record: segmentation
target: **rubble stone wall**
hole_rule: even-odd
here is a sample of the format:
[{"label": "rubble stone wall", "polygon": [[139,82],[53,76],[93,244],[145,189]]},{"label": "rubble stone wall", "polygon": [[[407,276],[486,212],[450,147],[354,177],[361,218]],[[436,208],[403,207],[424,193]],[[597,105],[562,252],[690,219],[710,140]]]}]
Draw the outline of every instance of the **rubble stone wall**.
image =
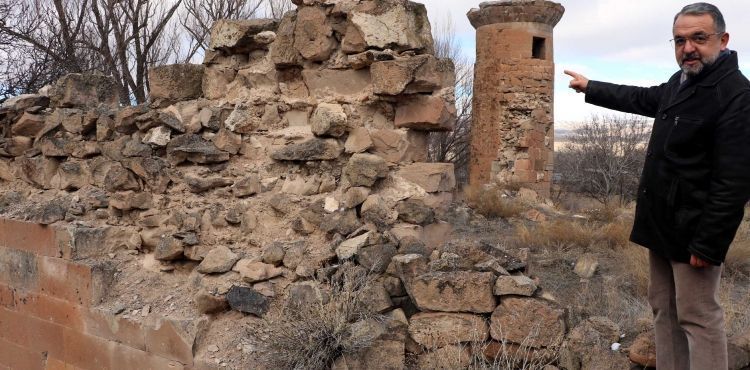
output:
[{"label": "rubble stone wall", "polygon": [[477,58],[475,74],[470,176],[470,183],[480,185],[494,183],[507,185],[513,183],[532,189],[544,196],[549,196],[553,166],[554,133],[553,122],[553,89],[554,73],[553,50],[553,28],[562,15],[563,8],[558,4],[547,1],[502,1],[482,3],[479,9],[472,10],[468,15],[477,32]]},{"label": "rubble stone wall", "polygon": [[453,61],[435,57],[425,6],[403,0],[373,1],[304,1],[280,20],[222,20],[212,27],[210,47],[202,65],[166,65],[149,70],[150,103],[120,108],[112,81],[105,76],[72,74],[36,94],[8,99],[0,109],[0,317],[2,349],[29,356],[0,353],[0,363],[13,368],[50,368],[51,364],[88,369],[121,368],[192,368],[199,353],[203,360],[215,355],[196,341],[206,314],[226,310],[236,289],[249,289],[258,307],[231,307],[243,312],[263,316],[272,298],[285,296],[291,282],[309,280],[343,261],[354,260],[370,269],[408,247],[428,248],[443,242],[449,226],[436,216],[450,200],[456,183],[452,163],[427,163],[427,133],[452,129],[455,119]]}]

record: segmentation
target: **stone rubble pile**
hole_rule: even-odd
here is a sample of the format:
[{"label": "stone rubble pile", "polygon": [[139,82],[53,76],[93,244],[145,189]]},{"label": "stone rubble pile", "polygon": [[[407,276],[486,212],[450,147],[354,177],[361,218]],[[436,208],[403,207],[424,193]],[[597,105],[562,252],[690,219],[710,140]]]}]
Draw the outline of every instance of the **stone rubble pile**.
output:
[{"label": "stone rubble pile", "polygon": [[523,275],[527,262],[489,244],[469,245],[441,241],[451,227],[439,219],[456,185],[452,163],[427,163],[428,132],[452,129],[455,119],[453,62],[436,57],[425,6],[404,0],[297,0],[298,10],[287,13],[281,20],[220,20],[213,28],[203,65],[168,65],[149,70],[151,98],[148,104],[121,107],[112,79],[103,76],[71,74],[35,95],[23,95],[6,101],[0,109],[0,216],[45,223],[68,223],[77,259],[114,257],[117,253],[152,255],[165,274],[187,266],[198,290],[193,299],[197,313],[216,314],[231,309],[259,316],[267,314],[273,300],[283,297],[300,305],[324,298],[325,283],[341,263],[350,261],[379,276],[368,297],[372,308],[393,318],[371,349],[341,358],[333,368],[353,369],[379,363],[388,368],[404,368],[405,352],[418,354],[421,368],[435,368],[443,358],[455,358],[464,367],[471,359],[466,342],[481,343],[485,356],[492,361],[519,344],[526,345],[531,356],[544,357],[562,344],[566,333],[565,312],[554,301],[541,298],[535,281]]}]

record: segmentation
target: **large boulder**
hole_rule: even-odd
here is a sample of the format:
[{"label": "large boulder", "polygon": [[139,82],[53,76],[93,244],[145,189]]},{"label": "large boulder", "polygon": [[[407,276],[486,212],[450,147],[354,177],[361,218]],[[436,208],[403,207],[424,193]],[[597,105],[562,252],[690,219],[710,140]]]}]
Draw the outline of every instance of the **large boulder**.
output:
[{"label": "large boulder", "polygon": [[326,9],[319,7],[302,7],[298,9],[295,30],[294,46],[305,59],[316,62],[328,60],[337,45],[336,39],[333,35],[333,30],[327,19]]},{"label": "large boulder", "polygon": [[371,70],[373,85],[373,93],[383,95],[399,95],[405,93],[430,93],[443,88],[453,87],[455,83],[455,67],[451,59],[439,59],[431,55],[420,55],[413,58],[376,62],[371,65]]},{"label": "large boulder", "polygon": [[371,154],[354,154],[345,167],[344,172],[346,177],[349,181],[350,185],[357,186],[371,187],[378,179],[386,177],[388,174],[388,165],[381,157]]},{"label": "large boulder", "polygon": [[[411,50],[419,53],[432,54],[433,48],[433,39],[425,5],[403,0],[390,0],[370,3],[365,2],[354,8],[349,17],[352,26],[347,31],[347,38],[356,37],[361,38],[367,47],[383,50],[390,49],[400,52]],[[357,35],[349,35],[355,31]]]},{"label": "large boulder", "polygon": [[493,294],[493,288],[495,281],[495,275],[488,272],[453,271],[449,272],[429,272],[405,281],[406,289],[416,306],[423,311],[460,312],[486,313],[493,312],[496,306],[496,300]]},{"label": "large boulder", "polygon": [[203,89],[202,85],[205,66],[201,65],[191,64],[175,64],[156,67],[149,69],[150,100],[155,101],[161,99],[171,102],[194,99],[200,98],[203,94]]},{"label": "large boulder", "polygon": [[418,95],[411,98],[398,106],[396,111],[395,124],[397,128],[408,128],[417,130],[432,131],[448,131],[452,130],[456,122],[457,112],[454,104],[444,98],[439,96],[423,95]]},{"label": "large boulder", "polygon": [[96,74],[79,74],[75,73],[64,76],[54,84],[49,94],[52,106],[59,107],[95,108],[101,105],[111,109],[115,109],[119,107],[119,98],[118,93],[119,89],[117,83],[113,78]]},{"label": "large boulder", "polygon": [[421,345],[427,348],[440,348],[450,344],[458,344],[464,342],[484,342],[489,336],[489,327],[485,319],[477,315],[461,313],[444,313],[437,312],[433,313],[419,313],[411,317],[408,329],[412,339]]},{"label": "large boulder", "polygon": [[454,166],[452,163],[415,163],[402,167],[397,174],[401,177],[420,186],[428,193],[452,191],[456,184]]},{"label": "large boulder", "polygon": [[538,348],[555,346],[560,344],[565,336],[566,328],[564,319],[565,313],[563,309],[548,301],[541,299],[509,296],[502,298],[500,304],[492,313],[490,326],[492,338],[499,341],[509,341],[515,343],[522,343],[530,347]]},{"label": "large boulder", "polygon": [[247,54],[254,50],[263,50],[268,49],[269,42],[275,40],[267,36],[264,32],[276,30],[277,25],[276,21],[269,19],[252,19],[248,20],[240,19],[221,19],[214,23],[210,32],[210,38],[209,49],[222,51],[227,54]]}]

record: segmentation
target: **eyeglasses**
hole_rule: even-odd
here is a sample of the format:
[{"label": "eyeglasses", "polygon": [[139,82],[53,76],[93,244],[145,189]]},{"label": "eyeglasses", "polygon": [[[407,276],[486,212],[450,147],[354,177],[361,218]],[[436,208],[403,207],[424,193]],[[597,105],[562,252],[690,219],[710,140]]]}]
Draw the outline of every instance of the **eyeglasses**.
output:
[{"label": "eyeglasses", "polygon": [[703,33],[697,33],[686,37],[680,36],[674,38],[669,41],[676,47],[682,47],[686,44],[688,40],[695,45],[703,45],[707,43],[711,36],[718,35],[722,35],[724,32],[720,32],[716,33],[709,34]]}]

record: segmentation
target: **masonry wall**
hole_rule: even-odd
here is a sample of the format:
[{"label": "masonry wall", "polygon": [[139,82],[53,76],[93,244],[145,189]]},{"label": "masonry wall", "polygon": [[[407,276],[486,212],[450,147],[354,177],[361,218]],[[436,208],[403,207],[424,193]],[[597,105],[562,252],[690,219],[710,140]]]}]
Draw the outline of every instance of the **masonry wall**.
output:
[{"label": "masonry wall", "polygon": [[193,364],[193,348],[195,337],[185,332],[177,321],[161,320],[151,326],[127,320],[95,307],[105,294],[114,276],[115,270],[105,262],[93,263],[75,260],[68,228],[42,225],[0,218],[0,369],[32,370],[37,369],[187,369],[202,368]]}]

